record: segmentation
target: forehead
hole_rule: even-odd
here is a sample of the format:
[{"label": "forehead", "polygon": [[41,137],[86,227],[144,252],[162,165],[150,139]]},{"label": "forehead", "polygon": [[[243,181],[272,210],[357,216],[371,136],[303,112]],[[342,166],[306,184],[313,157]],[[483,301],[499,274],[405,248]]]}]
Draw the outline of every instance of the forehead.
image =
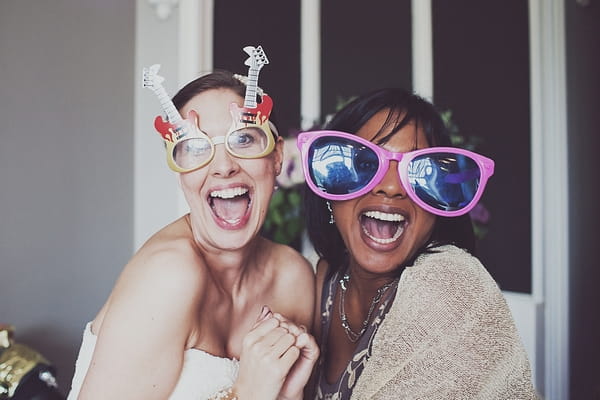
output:
[{"label": "forehead", "polygon": [[[377,113],[364,124],[356,133],[359,136],[370,141],[378,144],[383,147],[393,151],[408,151],[429,146],[423,129],[417,125],[413,120],[408,123],[390,137],[386,137],[397,127],[397,118],[393,115],[390,122],[388,119],[390,115],[390,110],[382,110]],[[383,138],[387,138],[384,144],[382,142]]]},{"label": "forehead", "polygon": [[180,111],[183,117],[187,117],[189,111],[194,110],[199,114],[199,124],[201,129],[207,133],[217,130],[226,129],[231,125],[232,119],[230,112],[230,103],[237,103],[240,107],[243,103],[243,98],[230,89],[211,89],[203,92],[195,96],[186,103]]}]

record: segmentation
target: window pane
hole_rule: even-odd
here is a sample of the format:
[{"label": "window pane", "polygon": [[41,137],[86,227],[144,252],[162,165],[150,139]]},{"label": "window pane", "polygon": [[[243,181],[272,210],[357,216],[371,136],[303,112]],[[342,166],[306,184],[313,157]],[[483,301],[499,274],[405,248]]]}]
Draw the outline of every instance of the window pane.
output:
[{"label": "window pane", "polygon": [[275,100],[271,120],[275,122],[281,134],[285,135],[291,129],[298,130],[300,121],[300,0],[263,0],[255,2],[235,0],[219,0],[214,2],[214,66],[247,76],[248,67],[243,64],[248,55],[241,49],[246,46],[262,46],[270,63],[260,70],[259,85]]},{"label": "window pane", "polygon": [[432,0],[434,56],[434,99],[439,108],[452,110],[454,121],[462,135],[480,137],[483,141],[475,150],[494,159],[496,163],[495,175],[489,181],[482,202],[491,214],[488,234],[479,242],[479,257],[503,290],[531,293],[531,226],[530,103],[528,2],[520,0],[507,0],[500,2],[478,2],[470,0]]},{"label": "window pane", "polygon": [[410,0],[399,0],[384,2],[370,3],[363,0],[327,0],[321,2],[322,60],[322,116],[335,111],[338,98],[345,99],[376,89],[389,86],[399,86],[411,89],[412,85],[411,28],[411,13]]}]

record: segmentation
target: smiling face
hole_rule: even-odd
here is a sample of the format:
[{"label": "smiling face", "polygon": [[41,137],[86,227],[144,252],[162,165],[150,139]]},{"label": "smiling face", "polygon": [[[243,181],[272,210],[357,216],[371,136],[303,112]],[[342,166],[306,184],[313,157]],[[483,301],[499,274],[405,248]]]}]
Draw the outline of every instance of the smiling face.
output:
[{"label": "smiling face", "polygon": [[[368,193],[356,199],[332,202],[332,207],[337,227],[351,256],[351,264],[358,264],[363,270],[377,274],[391,273],[401,264],[415,253],[430,238],[437,217],[416,205],[408,196],[399,179],[396,161],[391,161],[389,169],[381,181]],[[414,124],[410,122],[396,133],[381,147],[392,152],[404,152],[429,147],[425,135],[421,129],[417,130]],[[385,110],[375,115],[357,131],[357,135],[368,140],[376,143],[378,138],[384,137],[391,132],[391,127],[382,130],[389,112]]]},{"label": "smiling face", "polygon": [[[237,158],[228,153],[222,144],[216,145],[214,159],[207,165],[194,171],[180,174],[180,183],[190,210],[191,221],[196,241],[204,247],[223,249],[239,249],[249,243],[259,232],[264,220],[277,176],[281,169],[282,151],[282,141],[278,138],[275,150],[266,157],[255,159],[243,159]],[[226,135],[232,125],[232,116],[230,112],[230,104],[235,103],[241,106],[244,99],[229,89],[210,89],[194,97],[180,109],[181,115],[187,115],[189,111],[194,110],[199,114],[199,128],[210,137]]]}]

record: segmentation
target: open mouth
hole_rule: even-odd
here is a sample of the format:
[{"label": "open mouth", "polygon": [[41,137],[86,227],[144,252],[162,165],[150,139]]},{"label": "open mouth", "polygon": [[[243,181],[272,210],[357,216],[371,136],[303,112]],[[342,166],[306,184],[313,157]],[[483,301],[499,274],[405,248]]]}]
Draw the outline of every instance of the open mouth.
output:
[{"label": "open mouth", "polygon": [[243,187],[234,187],[220,190],[216,190],[209,193],[209,204],[213,212],[213,215],[222,223],[233,226],[239,224],[247,214],[251,203],[251,201],[248,189]]},{"label": "open mouth", "polygon": [[388,244],[394,242],[402,235],[405,225],[405,218],[403,215],[396,213],[389,213],[378,211],[367,211],[361,215],[361,223],[362,229],[366,236],[375,242],[381,244]]}]

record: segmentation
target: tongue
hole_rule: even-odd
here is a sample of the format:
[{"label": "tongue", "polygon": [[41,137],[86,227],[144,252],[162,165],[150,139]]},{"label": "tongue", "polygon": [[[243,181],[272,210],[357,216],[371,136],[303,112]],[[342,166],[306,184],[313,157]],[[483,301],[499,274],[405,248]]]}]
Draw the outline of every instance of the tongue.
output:
[{"label": "tongue", "polygon": [[363,217],[363,226],[370,235],[376,238],[383,239],[387,239],[392,238],[397,231],[399,227],[399,223],[390,221],[384,221],[367,217]]},{"label": "tongue", "polygon": [[212,201],[212,207],[216,215],[221,219],[229,221],[238,220],[242,218],[246,212],[248,207],[248,196],[239,196],[234,198],[229,199],[213,198]]}]

